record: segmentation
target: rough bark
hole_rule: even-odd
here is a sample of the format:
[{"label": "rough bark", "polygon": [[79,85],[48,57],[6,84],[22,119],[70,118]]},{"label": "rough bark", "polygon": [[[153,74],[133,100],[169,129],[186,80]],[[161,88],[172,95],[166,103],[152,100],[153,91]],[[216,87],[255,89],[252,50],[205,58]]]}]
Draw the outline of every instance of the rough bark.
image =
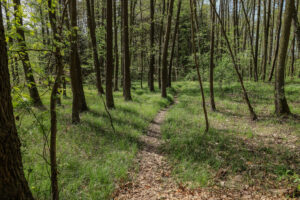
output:
[{"label": "rough bark", "polygon": [[[210,99],[211,107],[212,111],[216,111],[216,109],[214,97],[214,57],[215,39],[215,14],[213,10],[213,8],[211,8],[211,35],[210,52],[210,63],[209,70],[210,68],[209,77],[209,81],[210,87],[209,85],[210,91]],[[213,4],[215,4],[215,0],[213,0]]]},{"label": "rough bark", "polygon": [[81,70],[80,57],[78,51],[78,44],[77,39],[78,41],[77,28],[77,1],[75,0],[74,1],[70,1],[69,9],[70,9],[71,31],[72,29],[71,40],[71,44],[70,65],[70,72],[72,89],[73,95],[72,116],[72,121],[73,123],[77,123],[80,121],[79,116],[79,112],[82,112],[88,110],[88,109],[85,98],[82,81],[82,74]]},{"label": "rough bark", "polygon": [[124,48],[124,80],[123,89],[124,99],[127,101],[132,100],[131,95],[131,86],[130,67],[130,57],[129,46],[128,21],[128,0],[123,0],[122,10],[122,14],[124,22],[123,36]]},{"label": "rough bark", "polygon": [[290,114],[290,110],[286,100],[284,88],[285,80],[285,67],[286,59],[288,48],[292,19],[294,7],[294,0],[286,0],[286,4],[285,9],[283,25],[281,33],[280,42],[279,46],[278,61],[276,66],[275,81],[275,112],[278,116],[288,114]]},{"label": "rough bark", "polygon": [[107,13],[106,36],[106,51],[107,49],[106,56],[106,103],[108,108],[110,109],[115,108],[113,94],[113,66],[113,32],[112,28],[113,22],[113,11],[112,0],[107,0],[106,3],[107,9]]},{"label": "rough bark", "polygon": [[[21,154],[20,148],[21,144],[18,136],[14,118],[11,94],[11,88],[9,74],[7,49],[4,30],[2,14],[2,8],[0,11],[0,78],[0,146],[0,198],[6,200],[14,199],[23,200],[34,200],[30,190],[27,182],[24,175]],[[1,8],[1,0],[0,2],[0,8]]]},{"label": "rough bark", "polygon": [[150,23],[150,62],[149,66],[148,81],[148,86],[150,91],[154,92],[154,66],[155,62],[154,45],[154,36],[155,30],[154,13],[155,7],[154,0],[150,0],[150,18],[151,22]]}]

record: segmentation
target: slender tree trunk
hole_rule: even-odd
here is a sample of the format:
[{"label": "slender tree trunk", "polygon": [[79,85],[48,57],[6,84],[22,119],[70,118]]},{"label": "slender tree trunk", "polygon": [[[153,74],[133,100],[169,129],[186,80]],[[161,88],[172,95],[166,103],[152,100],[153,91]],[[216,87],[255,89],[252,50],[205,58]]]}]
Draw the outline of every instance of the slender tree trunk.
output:
[{"label": "slender tree trunk", "polygon": [[131,95],[131,86],[130,67],[130,60],[129,43],[128,24],[128,0],[123,0],[122,3],[123,1],[122,11],[124,23],[123,35],[124,49],[124,83],[123,87],[124,95],[124,99],[127,101],[132,100]]},{"label": "slender tree trunk", "polygon": [[114,48],[115,60],[115,64],[114,87],[114,91],[118,91],[119,89],[119,80],[118,82],[119,74],[119,59],[118,42],[118,31],[117,14],[117,1],[114,0],[113,2],[114,20]]},{"label": "slender tree trunk", "polygon": [[216,15],[218,20],[219,20],[221,27],[222,32],[225,39],[226,43],[228,49],[234,66],[234,68],[236,72],[242,88],[243,92],[244,99],[248,107],[250,114],[252,120],[257,120],[257,116],[251,104],[249,99],[248,94],[244,86],[243,80],[238,68],[235,57],[230,44],[226,33],[224,27],[222,20],[217,12],[215,5],[212,2],[212,0],[210,0],[210,2]]},{"label": "slender tree trunk", "polygon": [[[210,91],[210,99],[211,107],[212,111],[216,111],[216,109],[214,97],[214,62],[214,55],[215,31],[215,15],[212,7],[211,9],[211,35],[210,52],[210,71],[209,75]],[[215,5],[215,0],[213,0],[213,4]]]},{"label": "slender tree trunk", "polygon": [[173,10],[174,0],[170,0],[168,11],[168,19],[167,26],[165,34],[164,46],[163,50],[162,69],[162,90],[161,94],[163,98],[166,98],[167,96],[167,91],[166,91],[168,79],[168,61],[167,63],[168,51],[169,42],[171,27]]},{"label": "slender tree trunk", "polygon": [[99,94],[103,94],[104,92],[101,81],[101,77],[100,62],[99,62],[96,37],[95,27],[96,29],[94,10],[94,0],[86,0],[87,14],[87,18],[90,35],[91,40],[92,44],[93,54],[95,71],[96,73],[96,83],[97,89]]},{"label": "slender tree trunk", "polygon": [[[11,94],[11,88],[9,74],[7,49],[5,35],[4,30],[2,13],[2,9],[0,9],[0,77],[0,122],[0,190],[0,195],[1,199],[34,200],[25,177],[23,170],[22,160],[20,147],[21,145],[18,135],[15,123],[15,119],[13,114],[13,110]],[[1,0],[0,3],[0,8],[2,8],[1,5]]]},{"label": "slender tree trunk", "polygon": [[155,7],[154,0],[150,0],[150,21],[151,19],[150,26],[150,62],[149,66],[148,81],[148,86],[150,91],[153,92],[154,92],[154,66],[155,62],[154,45],[154,40],[155,28],[154,15]]},{"label": "slender tree trunk", "polygon": [[278,62],[276,66],[275,81],[275,112],[278,116],[286,114],[290,114],[290,110],[285,97],[284,85],[285,83],[284,77],[285,73],[285,67],[286,59],[288,48],[289,40],[290,36],[290,32],[292,20],[293,11],[295,3],[294,0],[286,0],[285,11],[284,16],[283,27],[281,33],[279,49],[278,58]]},{"label": "slender tree trunk", "polygon": [[176,21],[175,26],[173,37],[173,39],[171,53],[169,65],[168,82],[168,87],[171,87],[172,77],[172,70],[173,60],[175,48],[176,40],[178,31],[179,23],[180,14],[181,10],[181,6],[182,0],[178,0],[177,13]]},{"label": "slender tree trunk", "polygon": [[[57,119],[56,106],[58,102],[57,99],[60,98],[58,90],[61,84],[61,77],[63,74],[63,63],[60,44],[62,43],[62,24],[59,26],[59,31],[57,26],[58,20],[56,14],[56,8],[53,4],[52,0],[48,0],[48,8],[49,12],[48,13],[54,41],[53,43],[55,51],[54,54],[55,58],[56,74],[56,78],[52,90],[50,98],[50,112],[51,124],[50,147],[50,154],[51,176],[51,192],[53,200],[58,200],[59,198],[58,181],[58,177],[56,157],[56,146],[57,124]],[[62,23],[64,19],[64,15],[66,11],[65,7],[64,10],[61,22]]]},{"label": "slender tree trunk", "polygon": [[295,31],[295,34],[297,38],[297,44],[299,51],[300,49],[300,25],[297,14],[298,12],[299,0],[297,0],[297,6],[296,8],[294,4],[293,3],[292,13],[293,23]]},{"label": "slender tree trunk", "polygon": [[34,106],[42,108],[44,108],[42,101],[41,101],[39,93],[36,84],[33,74],[33,72],[27,50],[25,35],[23,27],[23,24],[22,13],[20,12],[21,6],[20,0],[13,0],[14,6],[14,14],[16,23],[15,24],[17,31],[18,36],[19,34],[18,41],[18,48],[19,46],[21,52],[19,55],[22,62],[28,89],[29,89],[29,93],[34,105]]},{"label": "slender tree trunk", "polygon": [[262,80],[265,81],[266,74],[266,70],[268,61],[268,51],[269,33],[270,20],[271,4],[271,0],[263,0],[265,1],[264,4],[264,46],[262,64]]},{"label": "slender tree trunk", "polygon": [[113,32],[112,28],[113,22],[113,8],[112,1],[114,0],[108,0],[106,1],[107,7],[107,12],[106,35],[106,50],[107,48],[106,57],[106,103],[108,108],[110,109],[115,108],[113,94],[113,69],[114,65],[113,60]]},{"label": "slender tree trunk", "polygon": [[257,83],[258,79],[258,59],[259,43],[259,37],[260,33],[259,35],[260,27],[260,14],[261,0],[258,0],[258,8],[257,19],[256,36],[255,52],[254,69],[254,79]]},{"label": "slender tree trunk", "polygon": [[166,7],[165,4],[165,0],[162,0],[163,7],[162,8],[162,14],[160,26],[159,44],[159,50],[158,67],[158,81],[159,89],[161,89],[161,82],[162,84],[161,77],[162,60],[162,50],[163,52],[162,45],[163,41],[164,27],[164,23],[165,7]]},{"label": "slender tree trunk", "polygon": [[279,47],[280,36],[282,20],[282,16],[283,10],[284,0],[280,0],[279,12],[277,22],[277,27],[276,44],[275,51],[274,53],[272,65],[268,81],[270,82],[272,79],[274,72],[275,68],[278,55]]},{"label": "slender tree trunk", "polygon": [[202,106],[203,108],[206,125],[205,128],[205,132],[208,132],[209,128],[209,125],[207,112],[206,108],[204,92],[202,82],[201,75],[200,75],[198,59],[196,51],[195,32],[195,20],[194,22],[195,16],[194,9],[193,0],[190,0],[190,9],[191,15],[192,37],[192,45],[194,57],[194,61],[196,66],[197,74],[200,87],[202,99]]}]

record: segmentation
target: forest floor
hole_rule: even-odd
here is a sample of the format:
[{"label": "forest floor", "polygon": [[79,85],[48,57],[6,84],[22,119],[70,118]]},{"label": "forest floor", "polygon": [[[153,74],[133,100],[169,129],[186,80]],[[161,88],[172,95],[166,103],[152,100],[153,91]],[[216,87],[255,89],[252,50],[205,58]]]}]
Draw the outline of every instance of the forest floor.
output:
[{"label": "forest floor", "polygon": [[[114,196],[118,199],[282,199],[292,197],[299,198],[300,182],[300,120],[296,117],[287,117],[279,118],[274,115],[273,96],[273,85],[268,83],[257,83],[245,82],[251,102],[259,117],[257,121],[251,121],[238,83],[229,83],[215,86],[215,96],[217,112],[210,111],[208,82],[204,83],[206,102],[209,113],[210,131],[204,135],[204,121],[198,82],[185,82],[175,82],[173,88],[168,89],[168,99],[162,99],[159,92],[152,93],[146,88],[140,89],[138,83],[134,83],[132,93],[133,101],[127,102],[123,100],[122,91],[114,92],[116,109],[110,111],[116,132],[113,132],[109,118],[94,87],[86,86],[85,92],[89,110],[81,114],[81,124],[71,125],[72,97],[62,98],[62,105],[58,107],[58,122],[57,149],[60,195],[62,199],[110,199]],[[50,123],[48,110],[43,112],[28,106],[27,95],[14,90],[14,104],[18,130],[22,144],[22,154],[25,174],[31,189],[36,199],[49,199],[50,193],[48,141]],[[288,81],[285,90],[292,113],[300,116],[300,81]],[[42,90],[42,98],[45,105],[49,105],[49,92]],[[176,104],[168,107],[173,101],[173,96],[177,92]]]},{"label": "forest floor", "polygon": [[[177,177],[181,175],[185,177],[185,173],[192,173],[187,176],[196,176],[204,170],[208,170],[207,166],[201,169],[196,167],[195,171],[188,168],[193,168],[192,162],[178,171],[182,167],[179,159],[176,163],[170,164],[167,153],[163,151],[165,145],[167,148],[172,140],[162,140],[161,126],[171,126],[176,129],[180,127],[175,126],[170,120],[164,123],[165,118],[169,109],[165,109],[161,110],[149,126],[147,134],[140,137],[140,142],[142,147],[137,156],[136,163],[139,167],[131,172],[129,181],[121,184],[115,192],[114,199],[119,200],[133,199],[134,200],[147,199],[151,200],[162,199],[243,199],[283,199],[296,197],[296,190],[290,185],[288,180],[283,180],[288,177],[282,177],[282,180],[274,179],[274,174],[267,174],[265,163],[256,163],[250,161],[251,157],[244,152],[249,151],[259,155],[256,151],[260,151],[262,142],[265,149],[274,148],[282,144],[290,150],[294,150],[296,158],[288,157],[284,159],[290,160],[290,168],[294,169],[294,175],[292,171],[285,172],[293,175],[294,179],[290,177],[297,185],[296,171],[300,152],[297,148],[297,136],[293,134],[291,130],[282,130],[287,127],[270,126],[250,121],[246,117],[240,117],[241,112],[235,114],[219,104],[219,112],[227,112],[232,114],[227,117],[225,122],[221,120],[211,120],[211,127],[215,130],[234,130],[247,133],[241,139],[240,144],[223,144],[226,145],[233,145],[231,151],[235,151],[238,156],[246,162],[251,167],[248,169],[234,169],[242,166],[233,166],[235,162],[244,162],[233,160],[232,166],[228,166],[225,168],[220,167],[215,173],[211,171],[214,176],[209,178],[209,174],[204,175],[211,183],[204,187],[199,184],[193,187],[193,181],[197,184],[197,180],[187,178],[186,180]],[[182,116],[181,121],[176,121],[176,123],[182,123],[184,118],[188,121],[194,118],[188,118],[183,112],[173,112],[168,116],[176,118],[176,114]],[[208,142],[213,142],[202,135],[197,135],[202,141],[202,145],[209,149],[211,147],[203,145],[204,139]],[[190,96],[184,105],[197,105]],[[242,171],[253,173],[252,182],[248,180],[243,180],[249,175]],[[277,162],[269,157],[267,161],[271,165]],[[181,107],[177,99],[176,97],[174,107]],[[187,136],[187,139],[180,138],[183,142],[191,137],[181,132],[181,135]],[[263,184],[268,184],[268,188],[262,186],[262,181],[267,181]],[[215,144],[209,144],[218,146],[218,137]],[[183,152],[178,142],[179,146],[175,147]],[[274,155],[273,159],[278,159],[276,157],[281,155]],[[223,150],[220,148],[218,153],[221,154]],[[208,134],[215,134],[211,130]],[[230,156],[236,157],[233,152]],[[266,117],[261,115],[261,120]],[[187,113],[193,113],[190,109]],[[173,132],[167,132],[168,136]],[[191,89],[192,82],[188,87]],[[224,134],[230,135],[228,131]],[[208,150],[204,153],[211,153]],[[262,154],[268,154],[263,151]],[[186,91],[187,87],[182,90]],[[261,158],[265,159],[266,155]],[[187,128],[184,132],[188,132]],[[196,146],[193,150],[197,150]],[[193,95],[197,96],[195,92]],[[261,175],[255,173],[262,173]]]}]

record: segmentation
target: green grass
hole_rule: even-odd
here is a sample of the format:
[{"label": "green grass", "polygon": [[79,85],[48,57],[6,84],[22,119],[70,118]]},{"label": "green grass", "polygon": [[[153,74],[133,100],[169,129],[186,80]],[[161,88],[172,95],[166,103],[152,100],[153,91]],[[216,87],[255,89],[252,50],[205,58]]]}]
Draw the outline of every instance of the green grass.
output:
[{"label": "green grass", "polygon": [[[215,99],[218,112],[211,112],[209,105],[209,90],[208,83],[204,83],[207,107],[210,124],[210,129],[209,133],[204,133],[205,126],[202,108],[199,86],[197,82],[180,82],[173,85],[178,91],[179,103],[171,108],[162,127],[163,137],[166,143],[163,148],[173,166],[173,175],[180,182],[185,182],[191,187],[218,185],[221,179],[229,186],[234,177],[242,176],[243,184],[238,183],[234,185],[257,185],[263,188],[275,188],[295,186],[299,185],[300,165],[300,157],[298,152],[300,133],[300,120],[291,117],[287,118],[279,118],[274,115],[273,90],[273,84],[245,82],[246,87],[249,92],[250,99],[259,117],[258,122],[252,122],[241,94],[239,83],[233,83],[220,87],[215,84]],[[295,114],[300,115],[300,81],[287,82],[286,90],[287,98],[291,111]]]},{"label": "green grass", "polygon": [[[116,133],[113,133],[109,120],[100,97],[98,96],[94,87],[88,86],[84,88],[89,111],[81,113],[81,123],[77,125],[71,125],[71,112],[72,98],[62,98],[62,106],[58,106],[58,124],[57,147],[58,175],[60,195],[60,199],[109,199],[115,188],[116,183],[124,181],[128,178],[128,171],[135,167],[133,161],[138,150],[138,138],[141,134],[145,133],[150,122],[161,108],[170,104],[172,98],[171,94],[168,99],[162,99],[159,93],[151,93],[146,89],[132,89],[133,102],[124,102],[121,91],[114,93],[116,109],[110,111],[112,116]],[[14,95],[15,109],[15,115],[19,117],[17,125],[22,144],[22,154],[25,174],[31,189],[36,199],[50,199],[50,178],[49,180],[50,169],[44,158],[49,162],[48,144],[44,148],[45,138],[49,138],[49,133],[50,123],[48,110],[43,112],[29,107],[26,103],[22,102],[18,96],[19,91],[15,91]],[[49,106],[49,92],[41,92],[43,101],[45,105]],[[45,154],[42,153],[45,148]]]}]

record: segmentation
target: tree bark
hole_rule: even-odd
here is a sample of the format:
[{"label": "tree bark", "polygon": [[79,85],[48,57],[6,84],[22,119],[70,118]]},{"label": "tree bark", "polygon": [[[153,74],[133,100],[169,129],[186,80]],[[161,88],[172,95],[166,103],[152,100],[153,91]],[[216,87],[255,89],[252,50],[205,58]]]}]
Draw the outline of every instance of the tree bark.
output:
[{"label": "tree bark", "polygon": [[118,31],[117,14],[117,1],[115,0],[113,2],[114,21],[114,44],[115,64],[114,85],[114,91],[118,91],[119,89],[119,71],[119,59],[118,42]]},{"label": "tree bark", "polygon": [[170,0],[168,11],[168,19],[167,26],[165,34],[164,46],[163,50],[162,69],[162,85],[161,94],[163,98],[166,98],[167,96],[167,91],[166,91],[168,80],[168,61],[167,63],[168,51],[169,42],[171,27],[173,10],[174,0]]},{"label": "tree bark", "polygon": [[289,42],[292,19],[294,7],[294,0],[286,0],[286,3],[284,16],[283,27],[281,33],[279,49],[278,57],[278,61],[276,66],[275,81],[275,113],[279,116],[291,113],[285,97],[284,85],[285,83],[285,65]]},{"label": "tree bark", "polygon": [[[4,30],[2,13],[2,9],[0,9],[0,77],[0,145],[0,195],[1,199],[8,200],[12,199],[29,200],[33,200],[32,194],[30,190],[23,171],[23,167],[20,148],[21,144],[18,135],[15,123],[15,119],[13,114],[13,110],[11,94],[11,89],[8,65],[8,59],[6,42]],[[1,5],[1,0],[0,3],[0,8],[2,8]]]},{"label": "tree bark", "polygon": [[112,1],[114,0],[108,0],[106,1],[107,11],[107,15],[106,20],[107,18],[106,29],[106,51],[107,49],[106,56],[106,103],[108,108],[110,109],[115,108],[113,94],[113,69],[114,65],[113,60],[113,32],[112,28],[113,22],[113,10]]},{"label": "tree bark", "polygon": [[72,116],[72,122],[74,123],[78,123],[80,122],[79,113],[80,112],[88,110],[88,109],[85,98],[82,81],[82,75],[80,63],[80,58],[78,53],[77,34],[77,0],[72,0],[74,1],[70,1],[69,10],[70,8],[71,29],[72,29],[71,40],[71,44],[70,65],[70,72],[72,89],[73,95]]},{"label": "tree bark", "polygon": [[257,19],[256,36],[255,52],[254,69],[254,81],[257,82],[258,80],[258,58],[259,42],[259,37],[260,33],[259,35],[260,27],[260,20],[261,0],[258,0],[258,8]]},{"label": "tree bark", "polygon": [[[215,14],[212,7],[211,8],[211,35],[210,52],[210,70],[209,74],[210,94],[210,99],[211,107],[212,111],[216,111],[216,109],[214,97],[214,55],[215,31]],[[215,0],[213,0],[213,4],[215,5]]]},{"label": "tree bark", "polygon": [[148,81],[148,86],[150,91],[153,92],[154,92],[154,66],[155,62],[154,45],[154,40],[155,28],[154,15],[155,7],[154,0],[150,0],[150,21],[151,19],[150,26],[150,62],[149,66]]},{"label": "tree bark", "polygon": [[266,70],[268,61],[268,50],[269,34],[270,20],[271,4],[271,0],[264,0],[264,45],[262,63],[262,80],[265,81],[266,74]]}]

